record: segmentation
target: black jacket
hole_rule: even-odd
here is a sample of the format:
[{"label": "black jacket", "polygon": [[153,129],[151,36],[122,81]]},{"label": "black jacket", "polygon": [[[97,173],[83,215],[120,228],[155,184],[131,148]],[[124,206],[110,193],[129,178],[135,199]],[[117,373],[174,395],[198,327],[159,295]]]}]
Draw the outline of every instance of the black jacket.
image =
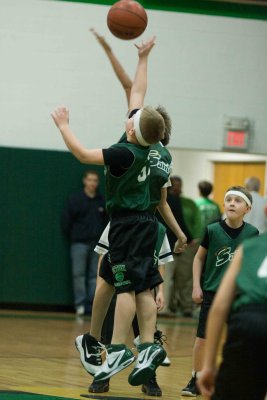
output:
[{"label": "black jacket", "polygon": [[69,238],[72,243],[78,242],[83,243],[87,243],[90,241],[98,241],[107,223],[105,208],[105,202],[103,196],[97,193],[95,197],[91,198],[82,190],[71,195],[62,216],[62,228],[64,232]]}]

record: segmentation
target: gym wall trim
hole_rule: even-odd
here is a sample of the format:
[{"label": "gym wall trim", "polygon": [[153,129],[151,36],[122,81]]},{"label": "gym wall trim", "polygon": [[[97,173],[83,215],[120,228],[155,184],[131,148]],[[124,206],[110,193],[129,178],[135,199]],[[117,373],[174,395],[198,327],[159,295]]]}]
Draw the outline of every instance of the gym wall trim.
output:
[{"label": "gym wall trim", "polygon": [[[140,5],[141,3],[145,9],[157,10],[175,12],[179,12],[200,14],[222,16],[238,18],[242,18],[266,20],[267,18],[267,5],[234,3],[225,1],[205,0],[163,0],[140,0]],[[53,1],[61,1],[77,3],[83,3],[105,5],[112,5],[117,1],[107,0],[50,0]]]}]

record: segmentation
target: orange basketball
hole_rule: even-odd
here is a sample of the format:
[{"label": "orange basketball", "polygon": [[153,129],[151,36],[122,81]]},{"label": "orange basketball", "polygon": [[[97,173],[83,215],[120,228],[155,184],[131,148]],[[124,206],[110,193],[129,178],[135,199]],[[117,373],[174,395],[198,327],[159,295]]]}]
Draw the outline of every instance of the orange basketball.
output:
[{"label": "orange basketball", "polygon": [[122,0],[115,3],[110,9],[107,16],[107,24],[109,29],[113,35],[121,39],[130,40],[136,38],[142,34],[146,28],[147,24],[147,16],[146,12],[142,6],[138,2],[130,0]]}]

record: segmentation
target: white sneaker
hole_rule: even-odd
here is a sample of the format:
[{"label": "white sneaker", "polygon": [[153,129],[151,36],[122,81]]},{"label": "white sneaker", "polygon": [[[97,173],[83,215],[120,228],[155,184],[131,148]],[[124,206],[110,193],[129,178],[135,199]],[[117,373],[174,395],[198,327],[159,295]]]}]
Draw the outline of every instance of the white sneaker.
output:
[{"label": "white sneaker", "polygon": [[159,367],[166,356],[166,353],[162,346],[158,344],[149,343],[139,344],[138,349],[139,353],[133,370],[129,376],[128,381],[131,385],[135,386],[143,384],[147,382],[154,376],[156,369]]},{"label": "white sneaker", "polygon": [[85,306],[83,305],[79,305],[81,306],[77,306],[76,309],[76,315],[79,316],[83,316],[85,313]]},{"label": "white sneaker", "polygon": [[117,345],[109,345],[107,349],[108,353],[105,361],[99,371],[95,374],[94,379],[96,382],[108,379],[109,378],[122,370],[126,368],[133,362],[134,362],[135,358],[131,350],[121,343]]},{"label": "white sneaker", "polygon": [[161,362],[161,366],[168,367],[171,365],[171,362],[168,356],[166,354],[166,356],[162,363]]},{"label": "white sneaker", "polygon": [[[161,339],[162,338],[162,334],[160,331],[156,331],[154,335],[154,343],[157,343],[163,345],[163,341],[165,341]],[[164,360],[162,361],[161,366],[168,367],[171,365],[171,362],[169,358],[166,353],[166,356]],[[137,348],[141,343],[139,334],[133,341],[134,345]],[[160,335],[160,338],[159,337]]]}]

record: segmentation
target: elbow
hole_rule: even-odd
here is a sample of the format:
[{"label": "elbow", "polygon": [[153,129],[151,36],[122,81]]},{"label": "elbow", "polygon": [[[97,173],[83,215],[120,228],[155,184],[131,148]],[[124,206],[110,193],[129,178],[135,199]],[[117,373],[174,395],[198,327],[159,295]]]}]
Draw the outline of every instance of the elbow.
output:
[{"label": "elbow", "polygon": [[77,159],[82,163],[84,164],[88,164],[88,161],[85,157],[81,156]]},{"label": "elbow", "polygon": [[76,157],[81,163],[86,164],[89,162],[88,159],[88,158],[82,151],[78,151],[75,155]]}]

